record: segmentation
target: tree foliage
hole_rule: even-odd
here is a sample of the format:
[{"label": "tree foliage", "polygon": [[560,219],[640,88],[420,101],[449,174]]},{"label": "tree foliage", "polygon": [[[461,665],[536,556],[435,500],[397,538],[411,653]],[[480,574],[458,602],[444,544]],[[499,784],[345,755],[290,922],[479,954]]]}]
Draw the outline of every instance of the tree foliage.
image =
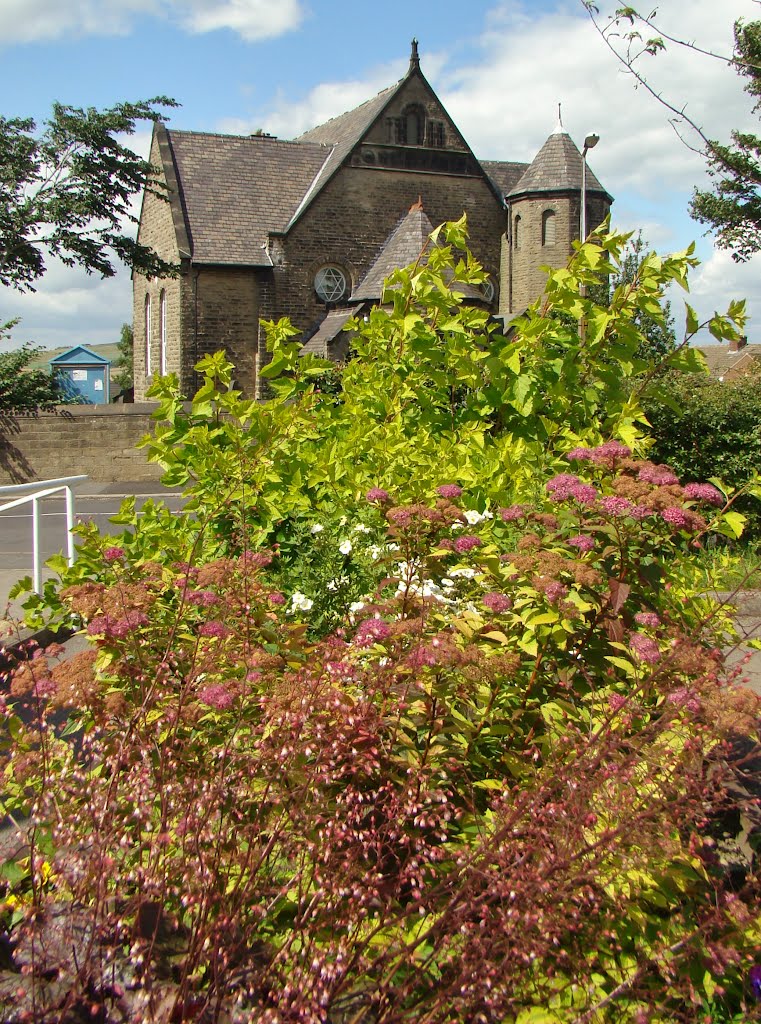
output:
[{"label": "tree foliage", "polygon": [[117,346],[119,354],[115,367],[118,371],[115,376],[114,381],[120,390],[124,391],[132,388],[134,384],[134,368],[133,364],[134,352],[134,337],[132,325],[128,323],[124,323],[121,328],[120,339]]},{"label": "tree foliage", "polygon": [[[718,244],[723,248],[731,249],[734,260],[744,261],[761,249],[761,139],[757,134],[732,130],[729,145],[711,139],[707,152],[709,170],[714,182],[712,190],[695,190],[690,209],[692,216],[715,231]],[[757,113],[761,107],[761,21],[746,23],[739,21],[734,25],[735,53],[733,64],[739,74],[746,79],[745,89],[754,100],[753,111]]]},{"label": "tree foliage", "polygon": [[[731,131],[729,143],[710,138],[699,123],[687,113],[687,97],[680,101],[653,87],[644,69],[643,60],[663,52],[670,44],[721,61],[745,79],[745,89],[755,101],[752,110],[758,114],[761,91],[761,22],[738,20],[734,26],[734,53],[722,54],[666,33],[659,24],[657,9],[646,16],[630,5],[619,7],[606,22],[599,21],[599,9],[594,0],[581,0],[604,43],[629,74],[669,112],[672,125],[683,142],[703,155],[714,183],[711,190],[695,189],[690,206],[691,215],[714,231],[718,246],[731,250],[733,259],[742,262],[761,249],[761,138],[752,132]],[[684,134],[685,128],[691,134],[695,142]]]},{"label": "tree foliage", "polygon": [[[720,381],[704,375],[670,373],[660,397],[653,396],[645,402],[645,411],[652,427],[653,457],[669,464],[687,481],[718,477],[734,490],[742,489],[761,470],[761,374],[757,369],[733,380]],[[756,502],[750,497],[740,497],[734,505],[749,518],[748,536],[758,537],[761,525]]]},{"label": "tree foliage", "polygon": [[59,257],[67,266],[78,266],[107,278],[115,275],[114,256],[148,275],[170,274],[174,270],[130,234],[128,226],[137,222],[131,200],[145,189],[157,191],[151,165],[120,142],[120,136],[134,134],[138,122],[162,120],[159,107],[174,106],[174,101],[162,96],[148,101],[118,104],[105,110],[75,108],[56,103],[40,134],[32,118],[0,118],[0,283],[22,290],[32,290],[45,271],[47,254]]},{"label": "tree foliage", "polygon": [[[27,343],[14,350],[0,353],[0,412],[32,411],[38,409],[49,409],[70,401],[53,374],[40,369],[30,369],[30,364],[41,351],[41,347]],[[12,321],[4,325],[0,325],[0,342],[6,340],[16,321]]]}]

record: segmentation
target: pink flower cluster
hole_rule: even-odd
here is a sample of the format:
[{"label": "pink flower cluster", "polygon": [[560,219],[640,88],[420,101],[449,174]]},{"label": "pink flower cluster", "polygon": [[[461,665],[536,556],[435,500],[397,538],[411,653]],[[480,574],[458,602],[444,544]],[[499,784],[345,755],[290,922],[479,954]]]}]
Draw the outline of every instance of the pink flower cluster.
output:
[{"label": "pink flower cluster", "polygon": [[568,545],[575,547],[582,552],[587,552],[591,550],[595,547],[595,542],[591,537],[584,535],[578,535],[568,539]]},{"label": "pink flower cluster", "polygon": [[547,599],[551,604],[556,604],[568,594],[568,587],[557,581],[553,581],[544,588],[544,592]]},{"label": "pink flower cluster", "polygon": [[597,492],[594,486],[581,482],[578,477],[571,474],[559,474],[548,482],[546,486],[547,491],[557,500],[562,501],[571,499],[575,500],[580,504],[590,504],[597,498]]},{"label": "pink flower cluster", "polygon": [[615,517],[623,517],[630,513],[633,504],[627,499],[619,496],[612,495],[601,498],[599,502],[599,506],[605,514]]},{"label": "pink flower cluster", "polygon": [[367,491],[365,496],[367,501],[381,503],[387,502],[391,499],[389,493],[384,489],[377,487],[373,487]]},{"label": "pink flower cluster", "polygon": [[142,626],[148,625],[149,619],[142,611],[130,610],[122,618],[114,619],[107,615],[100,615],[93,618],[88,625],[88,634],[93,635],[102,635],[110,639],[122,639],[134,632]]},{"label": "pink flower cluster", "polygon": [[465,535],[457,538],[454,544],[455,550],[459,553],[464,553],[482,545],[482,541],[479,537],[472,535]]},{"label": "pink flower cluster", "polygon": [[663,520],[678,529],[688,528],[690,521],[690,517],[683,509],[673,506],[661,510],[660,515]]},{"label": "pink flower cluster", "polygon": [[504,522],[513,522],[525,518],[526,512],[525,506],[518,504],[513,504],[513,505],[499,509],[499,514]]},{"label": "pink flower cluster", "polygon": [[700,709],[701,705],[699,697],[687,687],[681,687],[671,692],[667,698],[670,703],[679,706],[692,713],[697,713]]},{"label": "pink flower cluster", "polygon": [[637,624],[653,628],[656,628],[661,625],[661,620],[655,612],[642,611],[635,614],[634,620]]},{"label": "pink flower cluster", "polygon": [[103,556],[106,561],[115,561],[124,558],[125,552],[123,548],[116,546],[106,547],[103,553]]},{"label": "pink flower cluster", "polygon": [[381,618],[368,618],[361,622],[355,634],[354,641],[354,645],[361,648],[368,647],[377,642],[381,642],[387,639],[391,634],[391,628],[389,624]]},{"label": "pink flower cluster", "polygon": [[687,499],[703,501],[716,507],[721,507],[724,503],[724,499],[720,491],[711,484],[702,483],[689,483],[684,488],[684,494]]},{"label": "pink flower cluster", "polygon": [[512,606],[512,602],[508,596],[498,592],[492,592],[485,594],[482,598],[482,602],[485,607],[498,614],[508,611]]},{"label": "pink flower cluster", "polygon": [[678,484],[678,476],[666,465],[648,464],[643,466],[638,472],[638,480],[650,483],[657,486],[665,486]]},{"label": "pink flower cluster", "polygon": [[456,498],[461,496],[463,492],[462,488],[456,484],[445,484],[437,487],[437,493],[441,496],[447,498]]},{"label": "pink flower cluster", "polygon": [[223,684],[216,684],[207,687],[200,692],[198,696],[199,701],[218,710],[223,710],[229,708],[233,702],[233,693]]},{"label": "pink flower cluster", "polygon": [[186,594],[186,600],[188,604],[203,607],[209,607],[219,602],[221,598],[215,592],[207,590],[193,591]]},{"label": "pink flower cluster", "polygon": [[220,621],[216,620],[211,620],[201,625],[198,631],[200,637],[211,637],[224,638],[228,636],[230,631],[226,625]]},{"label": "pink flower cluster", "polygon": [[629,639],[629,646],[637,659],[641,662],[648,664],[654,664],[659,660],[661,652],[657,642],[652,638],[640,633],[631,633]]},{"label": "pink flower cluster", "polygon": [[610,440],[594,448],[578,447],[568,452],[566,458],[570,461],[588,461],[594,464],[611,467],[616,461],[631,456],[631,448],[615,440]]}]

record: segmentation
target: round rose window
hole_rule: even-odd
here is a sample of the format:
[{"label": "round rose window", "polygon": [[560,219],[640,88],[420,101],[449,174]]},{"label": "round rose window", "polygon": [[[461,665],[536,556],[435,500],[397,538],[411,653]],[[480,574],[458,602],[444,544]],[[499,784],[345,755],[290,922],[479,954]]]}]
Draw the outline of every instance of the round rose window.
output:
[{"label": "round rose window", "polygon": [[346,276],[340,268],[335,266],[325,266],[316,273],[314,285],[317,295],[323,302],[330,303],[339,301],[345,295],[347,288],[347,281]]}]

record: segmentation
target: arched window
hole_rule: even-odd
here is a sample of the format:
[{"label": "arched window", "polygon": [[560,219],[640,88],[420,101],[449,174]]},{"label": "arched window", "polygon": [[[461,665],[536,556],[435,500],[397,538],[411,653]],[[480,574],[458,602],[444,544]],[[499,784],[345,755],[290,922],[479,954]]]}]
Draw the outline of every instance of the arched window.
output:
[{"label": "arched window", "polygon": [[146,379],[150,377],[152,372],[151,360],[152,340],[152,333],[151,298],[150,294],[146,294],[145,299],[145,373]]},{"label": "arched window", "polygon": [[423,145],[425,137],[425,111],[419,104],[413,104],[406,107],[403,112],[403,116],[405,120],[406,132],[406,143],[409,145]]},{"label": "arched window", "polygon": [[542,246],[554,246],[556,243],[556,218],[554,210],[545,210],[542,215]]},{"label": "arched window", "polygon": [[167,354],[166,306],[166,293],[163,288],[160,293],[160,306],[159,333],[160,337],[159,360],[159,371],[162,376],[166,374]]},{"label": "arched window", "polygon": [[521,219],[520,215],[517,215],[514,220],[513,244],[516,250],[521,248]]}]

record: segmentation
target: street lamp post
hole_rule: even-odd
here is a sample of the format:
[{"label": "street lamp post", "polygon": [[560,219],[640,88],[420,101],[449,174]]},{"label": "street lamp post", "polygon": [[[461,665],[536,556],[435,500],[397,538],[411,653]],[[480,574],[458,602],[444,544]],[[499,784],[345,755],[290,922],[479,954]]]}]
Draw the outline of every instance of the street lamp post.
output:
[{"label": "street lamp post", "polygon": [[599,135],[592,133],[585,137],[582,153],[581,199],[580,218],[580,242],[583,244],[586,240],[587,235],[586,212],[586,175],[587,165],[586,158],[588,151],[596,146],[599,141]]}]

